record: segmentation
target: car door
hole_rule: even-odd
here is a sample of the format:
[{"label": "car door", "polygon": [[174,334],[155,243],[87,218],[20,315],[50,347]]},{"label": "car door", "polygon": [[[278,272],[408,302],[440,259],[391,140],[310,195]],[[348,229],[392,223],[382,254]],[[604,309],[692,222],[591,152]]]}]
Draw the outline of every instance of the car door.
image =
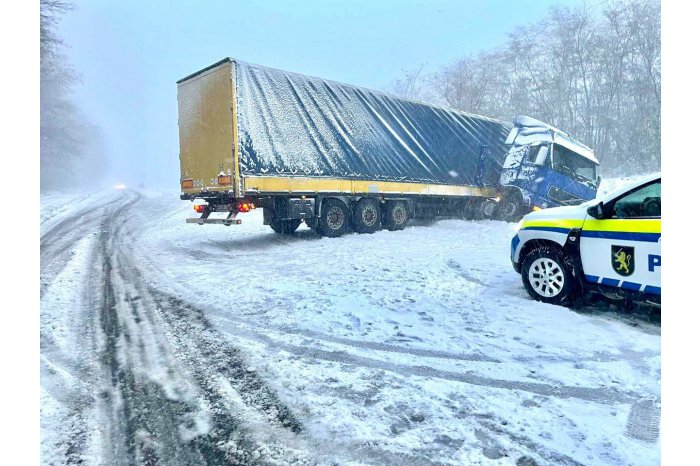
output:
[{"label": "car door", "polygon": [[598,219],[587,216],[583,224],[580,243],[582,264],[586,280],[594,283],[660,295],[661,251],[661,180],[657,179],[636,187],[608,202],[603,206],[604,218]]}]

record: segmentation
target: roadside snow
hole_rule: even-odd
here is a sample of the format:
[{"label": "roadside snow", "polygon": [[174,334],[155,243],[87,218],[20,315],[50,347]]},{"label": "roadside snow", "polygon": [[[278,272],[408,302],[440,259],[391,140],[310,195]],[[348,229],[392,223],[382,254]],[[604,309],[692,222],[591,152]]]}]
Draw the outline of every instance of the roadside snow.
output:
[{"label": "roadside snow", "polygon": [[658,440],[653,436],[640,436],[631,421],[633,407],[643,406],[642,420],[658,426],[660,364],[659,327],[644,315],[631,317],[603,307],[589,308],[579,312],[531,301],[507,259],[514,225],[492,221],[473,222],[446,220],[410,226],[405,231],[321,238],[304,226],[291,238],[279,237],[263,224],[260,210],[242,216],[243,225],[227,227],[184,224],[185,217],[194,215],[190,204],[180,201],[175,193],[149,194],[133,212],[134,245],[151,284],[197,306],[233,346],[245,349],[252,368],[262,374],[304,423],[309,442],[317,446],[319,454],[339,457],[341,462],[398,463],[402,455],[450,464],[513,464],[518,458],[535,458],[539,462],[561,464],[659,464]]},{"label": "roadside snow", "polygon": [[96,394],[92,384],[95,367],[90,355],[90,325],[84,318],[91,304],[84,301],[83,291],[90,268],[89,258],[94,244],[94,236],[89,236],[80,241],[69,253],[71,257],[69,261],[48,287],[41,300],[40,338],[41,344],[41,455],[43,464],[62,464],[67,461],[77,463],[100,464],[101,443],[99,425],[95,419],[94,403]]}]

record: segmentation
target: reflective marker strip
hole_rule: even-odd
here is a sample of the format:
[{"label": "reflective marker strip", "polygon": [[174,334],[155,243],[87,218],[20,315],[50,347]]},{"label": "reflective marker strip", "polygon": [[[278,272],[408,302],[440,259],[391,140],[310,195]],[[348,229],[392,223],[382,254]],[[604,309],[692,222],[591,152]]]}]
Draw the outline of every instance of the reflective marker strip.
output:
[{"label": "reflective marker strip", "polygon": [[520,238],[517,234],[512,238],[511,243],[511,260],[514,260],[515,256],[515,252],[520,242]]},{"label": "reflective marker strip", "polygon": [[522,228],[525,229],[542,229],[546,228],[549,229],[554,228],[560,230],[566,230],[566,232],[573,228],[577,228],[583,226],[583,219],[554,219],[550,220],[532,220],[524,222]]},{"label": "reflective marker strip", "polygon": [[625,289],[629,289],[634,291],[638,291],[641,290],[642,285],[638,283],[624,281],[623,283],[622,281],[621,287]]},{"label": "reflective marker strip", "polygon": [[619,285],[620,281],[621,280],[607,278],[603,277],[605,278],[602,278],[601,283],[603,285],[616,287]]},{"label": "reflective marker strip", "polygon": [[[609,286],[618,287],[634,291],[641,291],[643,285],[639,283],[624,281],[620,283],[620,280],[590,275],[584,275],[587,282],[598,283]],[[648,285],[644,288],[644,292],[651,294],[661,295],[661,288],[654,286]]]},{"label": "reflective marker strip", "polygon": [[584,225],[584,230],[596,231],[644,233],[652,233],[661,234],[661,219],[610,219],[600,220],[587,218]]},{"label": "reflective marker strip", "polygon": [[630,241],[653,242],[657,242],[662,235],[659,233],[634,232],[602,231],[596,231],[585,229],[581,233],[581,237],[625,240]]},{"label": "reflective marker strip", "polygon": [[522,230],[528,230],[547,231],[560,233],[567,234],[572,229],[570,228],[553,227],[541,226],[527,226],[522,228]]},{"label": "reflective marker strip", "polygon": [[661,235],[661,220],[614,219],[606,220],[586,220],[584,225],[582,220],[563,219],[565,220],[536,220],[524,222],[522,230],[535,230],[568,233],[569,229],[580,227],[583,223],[582,237],[649,242],[657,242]]}]

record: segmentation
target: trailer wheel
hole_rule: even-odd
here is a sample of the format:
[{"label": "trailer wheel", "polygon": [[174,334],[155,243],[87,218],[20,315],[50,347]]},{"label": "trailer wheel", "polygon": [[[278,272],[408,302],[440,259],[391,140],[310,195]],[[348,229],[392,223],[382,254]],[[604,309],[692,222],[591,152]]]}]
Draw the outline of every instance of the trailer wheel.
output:
[{"label": "trailer wheel", "polygon": [[381,209],[378,201],[371,198],[363,198],[355,204],[352,217],[353,228],[358,233],[373,233],[381,229]]},{"label": "trailer wheel", "polygon": [[567,263],[562,251],[553,246],[541,246],[528,253],[523,262],[521,273],[523,283],[529,295],[535,300],[551,304],[565,304],[571,301],[575,291],[574,278],[571,269]]},{"label": "trailer wheel", "polygon": [[318,222],[317,232],[323,236],[330,237],[338,237],[342,235],[347,231],[350,220],[350,213],[346,205],[340,200],[331,198],[324,200],[321,211],[321,215]]},{"label": "trailer wheel", "polygon": [[397,201],[391,201],[386,203],[384,214],[384,224],[387,229],[391,231],[400,230],[404,229],[408,222],[409,218],[408,210],[405,202]]},{"label": "trailer wheel", "polygon": [[284,235],[291,235],[297,230],[301,223],[301,220],[297,219],[283,220],[274,219],[270,221],[270,226],[276,233]]}]

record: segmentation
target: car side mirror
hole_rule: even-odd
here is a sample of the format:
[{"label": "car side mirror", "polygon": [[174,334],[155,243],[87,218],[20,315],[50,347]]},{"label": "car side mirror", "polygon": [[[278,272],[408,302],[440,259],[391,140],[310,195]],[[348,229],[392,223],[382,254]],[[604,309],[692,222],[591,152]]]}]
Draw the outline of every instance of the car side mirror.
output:
[{"label": "car side mirror", "polygon": [[596,219],[604,219],[605,217],[603,205],[603,202],[601,202],[589,207],[587,210],[588,215]]},{"label": "car side mirror", "polygon": [[602,177],[599,175],[598,174],[596,181],[596,189],[598,189],[599,188],[602,181]]}]

